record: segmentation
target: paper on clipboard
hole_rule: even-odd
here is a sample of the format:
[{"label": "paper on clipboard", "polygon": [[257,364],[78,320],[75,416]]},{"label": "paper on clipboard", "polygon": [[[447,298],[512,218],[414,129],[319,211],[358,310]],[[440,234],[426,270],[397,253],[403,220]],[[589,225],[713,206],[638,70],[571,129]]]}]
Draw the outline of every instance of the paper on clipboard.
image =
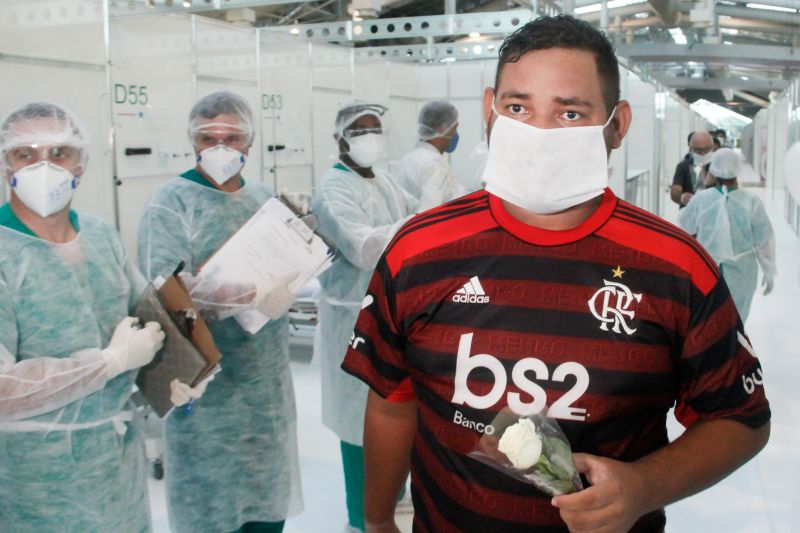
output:
[{"label": "paper on clipboard", "polygon": [[[293,271],[298,271],[298,276],[289,286],[290,291],[295,292],[330,266],[334,253],[330,246],[300,219],[296,210],[285,199],[271,198],[202,266],[201,273],[223,281],[237,283],[248,282],[268,288],[278,279]],[[243,329],[253,335],[268,322],[269,318],[254,309],[239,314],[234,317]]]}]

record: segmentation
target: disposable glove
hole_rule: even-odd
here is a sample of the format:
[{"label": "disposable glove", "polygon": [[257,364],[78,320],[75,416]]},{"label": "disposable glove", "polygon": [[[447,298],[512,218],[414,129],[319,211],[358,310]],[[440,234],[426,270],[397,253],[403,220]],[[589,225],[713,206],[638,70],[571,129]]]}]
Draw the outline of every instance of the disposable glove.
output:
[{"label": "disposable glove", "polygon": [[181,406],[186,404],[193,400],[199,399],[204,393],[207,387],[207,384],[213,379],[213,375],[211,377],[200,382],[197,386],[193,387],[177,379],[172,380],[170,383],[170,401],[176,406]]},{"label": "disposable glove", "polygon": [[762,281],[762,286],[765,287],[763,293],[765,296],[772,292],[774,285],[774,277],[771,275],[764,275]]},{"label": "disposable glove", "polygon": [[267,287],[257,287],[257,291],[253,307],[266,316],[271,319],[276,319],[285,313],[296,299],[296,294],[291,291],[288,286],[291,282],[295,280],[299,272],[294,270],[285,276],[276,279],[274,284]]},{"label": "disposable glove", "polygon": [[117,325],[108,346],[100,352],[107,364],[107,375],[109,380],[126,371],[139,368],[149,363],[163,346],[165,335],[159,323],[149,322],[142,328],[138,326],[139,319],[134,317],[126,317]]}]

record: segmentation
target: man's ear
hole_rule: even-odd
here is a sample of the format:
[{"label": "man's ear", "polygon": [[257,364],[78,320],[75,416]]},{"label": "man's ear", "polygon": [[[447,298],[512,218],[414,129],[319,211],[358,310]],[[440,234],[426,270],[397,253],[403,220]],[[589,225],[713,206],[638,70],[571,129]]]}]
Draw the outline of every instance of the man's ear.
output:
[{"label": "man's ear", "polygon": [[617,104],[614,116],[606,131],[606,143],[609,151],[620,147],[624,138],[627,133],[631,123],[632,117],[632,111],[629,102],[621,99]]},{"label": "man's ear", "polygon": [[492,105],[495,95],[494,88],[487,87],[484,89],[483,100],[483,108],[484,122],[489,125],[493,114]]}]

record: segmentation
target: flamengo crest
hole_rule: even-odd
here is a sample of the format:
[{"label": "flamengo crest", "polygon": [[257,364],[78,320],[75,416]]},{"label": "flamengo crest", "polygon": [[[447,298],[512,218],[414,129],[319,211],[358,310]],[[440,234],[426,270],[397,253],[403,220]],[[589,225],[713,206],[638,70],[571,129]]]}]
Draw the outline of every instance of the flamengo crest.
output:
[{"label": "flamengo crest", "polygon": [[[631,335],[636,332],[637,328],[632,328],[628,325],[627,320],[633,320],[636,312],[630,308],[634,301],[638,304],[642,298],[642,293],[633,293],[630,288],[619,282],[604,280],[605,286],[596,291],[587,303],[594,317],[601,321],[600,330],[608,331],[610,327],[613,332],[620,333],[624,330],[626,334]],[[613,271],[614,277],[622,278],[623,272],[619,266]]]}]

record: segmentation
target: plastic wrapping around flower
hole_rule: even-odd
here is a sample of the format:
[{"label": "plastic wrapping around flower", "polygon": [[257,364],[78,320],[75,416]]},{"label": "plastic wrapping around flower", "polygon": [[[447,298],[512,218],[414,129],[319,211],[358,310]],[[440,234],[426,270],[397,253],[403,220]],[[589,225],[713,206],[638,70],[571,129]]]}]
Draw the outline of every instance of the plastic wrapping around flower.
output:
[{"label": "plastic wrapping around flower", "polygon": [[534,486],[543,492],[552,496],[570,493],[582,490],[583,486],[573,460],[571,447],[566,437],[555,419],[548,418],[545,413],[522,417],[506,409],[499,413],[492,423],[494,430],[492,434],[484,434],[474,449],[469,455],[504,474]]}]

